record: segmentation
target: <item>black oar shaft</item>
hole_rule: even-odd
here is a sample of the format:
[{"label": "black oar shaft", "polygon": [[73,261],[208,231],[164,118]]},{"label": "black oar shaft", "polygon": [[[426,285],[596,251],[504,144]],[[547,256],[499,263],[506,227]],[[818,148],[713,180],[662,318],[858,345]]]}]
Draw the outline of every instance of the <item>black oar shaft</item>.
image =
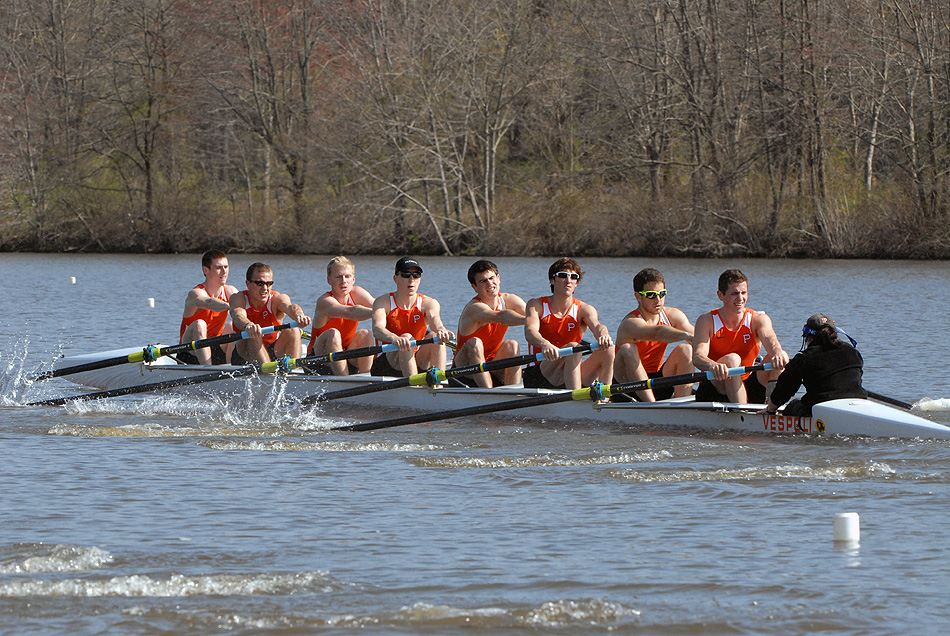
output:
[{"label": "black oar shaft", "polygon": [[570,401],[573,399],[571,391],[555,394],[532,397],[500,403],[487,404],[463,409],[456,409],[413,415],[376,422],[362,423],[335,428],[334,430],[351,431],[367,431],[433,421],[518,409]]},{"label": "black oar shaft", "polygon": [[222,371],[146,384],[76,395],[33,402],[26,404],[30,406],[57,406],[76,401],[86,401],[134,394],[204,383],[222,379],[243,377],[254,373],[258,370],[253,366],[247,366],[236,370]]},{"label": "black oar shaft", "polygon": [[891,397],[871,391],[867,391],[868,397],[878,401],[909,410],[913,408],[913,404]]},{"label": "black oar shaft", "polygon": [[[313,365],[375,355],[387,350],[388,345],[376,345],[362,348],[309,356],[295,360],[295,365],[299,367],[305,367]],[[416,341],[414,346],[418,346],[435,343],[437,338],[433,337]]]}]

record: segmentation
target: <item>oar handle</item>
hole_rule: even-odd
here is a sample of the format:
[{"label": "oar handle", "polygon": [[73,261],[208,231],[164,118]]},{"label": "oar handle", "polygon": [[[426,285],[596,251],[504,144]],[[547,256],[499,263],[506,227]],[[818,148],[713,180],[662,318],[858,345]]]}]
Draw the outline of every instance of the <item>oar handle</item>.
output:
[{"label": "oar handle", "polygon": [[[283,366],[288,370],[337,361],[368,356],[398,350],[398,346],[392,343],[355,349],[298,358],[287,358],[262,365],[262,373],[274,373]],[[439,342],[438,336],[411,342],[410,346],[415,347]]]},{"label": "oar handle", "polygon": [[[444,370],[430,369],[426,372],[415,374],[409,377],[409,386],[421,386],[444,381],[450,378],[499,370],[545,360],[543,352],[539,353],[494,360],[462,367],[456,367]],[[577,353],[583,353],[600,347],[596,342],[592,344],[585,343],[572,347],[565,347],[558,350],[559,357],[563,357]]]},{"label": "oar handle", "polygon": [[[640,390],[660,388],[684,384],[690,384],[707,379],[712,380],[716,378],[712,370],[708,371],[664,377],[653,378],[645,380],[599,387],[600,396],[590,395],[574,399],[588,399],[600,397],[608,398],[614,395]],[[750,366],[728,368],[727,375],[731,377],[773,368],[771,362]],[[577,391],[592,391],[589,387]]]}]

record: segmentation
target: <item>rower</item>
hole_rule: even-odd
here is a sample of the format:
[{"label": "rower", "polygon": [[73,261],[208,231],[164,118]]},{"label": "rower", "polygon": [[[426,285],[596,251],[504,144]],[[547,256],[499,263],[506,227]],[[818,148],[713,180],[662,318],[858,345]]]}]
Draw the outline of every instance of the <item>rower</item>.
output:
[{"label": "rower", "polygon": [[[693,344],[693,365],[701,371],[712,371],[716,379],[700,381],[695,398],[700,402],[766,403],[768,382],[775,380],[789,360],[788,354],[783,350],[767,314],[746,307],[748,296],[748,279],[738,268],[723,271],[719,278],[717,295],[723,307],[703,314],[697,319]],[[728,377],[727,368],[753,365],[763,346],[766,352],[763,362],[772,364],[773,370]]]},{"label": "rower", "polygon": [[[543,352],[545,360],[531,364],[523,371],[523,385],[532,388],[559,388],[578,389],[597,381],[609,385],[613,381],[614,350],[608,328],[599,321],[597,310],[591,305],[574,298],[574,293],[583,276],[580,266],[574,259],[563,257],[553,263],[547,272],[552,295],[529,300],[526,305],[525,337],[532,353]],[[560,358],[559,348],[579,345],[587,328],[597,340],[598,348],[585,359],[580,352]]]},{"label": "rower", "polygon": [[[313,317],[310,342],[307,352],[308,356],[326,354],[373,346],[373,339],[371,329],[358,329],[358,322],[371,319],[374,297],[362,287],[355,285],[355,266],[346,256],[336,256],[327,264],[327,281],[331,289],[318,298]],[[326,364],[308,367],[310,372],[322,375],[345,375],[369,372],[373,361],[373,355],[353,359],[334,361]]]},{"label": "rower", "polygon": [[[498,358],[518,357],[520,348],[517,340],[505,338],[509,326],[523,325],[525,320],[525,301],[515,294],[500,291],[501,281],[497,266],[489,260],[478,260],[469,267],[467,278],[476,294],[463,308],[458,322],[458,345],[453,361],[453,367],[459,367],[480,364]],[[471,378],[465,377],[455,378],[466,384],[473,382],[481,387],[491,388],[496,382],[500,385],[512,385],[521,383],[521,366],[513,366],[497,371],[474,374]]]},{"label": "rower", "polygon": [[[396,288],[395,292],[378,296],[373,303],[373,333],[378,343],[391,343],[397,345],[399,350],[380,354],[372,363],[371,374],[375,376],[406,377],[416,374],[418,369],[445,368],[446,358],[445,344],[453,338],[454,334],[444,327],[440,315],[440,303],[435,299],[418,293],[423,273],[422,267],[415,259],[404,257],[397,261],[393,278]],[[439,342],[413,348],[413,341],[437,336]]]},{"label": "rower", "polygon": [[[625,383],[693,372],[691,340],[694,334],[694,328],[682,310],[664,305],[667,294],[666,284],[662,273],[652,268],[644,268],[633,277],[633,288],[638,308],[627,315],[620,324],[617,334],[617,350],[614,368],[614,375],[617,382]],[[653,390],[647,389],[635,392],[640,401],[649,402],[676,397],[686,397],[692,394],[692,384],[682,384]],[[669,344],[679,342],[670,353],[664,362],[664,356]]]},{"label": "rower", "polygon": [[[180,336],[179,343],[193,342],[226,334],[233,333],[232,324],[227,322],[230,296],[239,293],[235,286],[226,285],[229,273],[229,263],[226,254],[219,250],[209,250],[202,255],[201,265],[205,280],[190,290],[186,297],[180,328]],[[206,365],[227,363],[233,345],[228,344],[202,348],[194,351],[182,351],[177,354],[178,360],[187,364],[199,364]]]},{"label": "rower", "polygon": [[[856,341],[837,327],[835,321],[823,314],[815,314],[808,319],[803,327],[803,342],[801,350],[787,365],[777,380],[775,387],[767,402],[766,413],[773,413],[793,396],[804,383],[806,390],[805,395],[788,403],[782,413],[787,416],[811,417],[814,404],[841,398],[867,398],[869,393],[862,387],[863,359],[856,347]],[[839,338],[839,334],[845,335],[851,344],[846,343]]]},{"label": "rower", "polygon": [[243,364],[247,362],[267,363],[281,357],[299,358],[301,354],[301,342],[300,329],[295,327],[275,333],[262,334],[262,327],[278,327],[288,316],[302,328],[311,324],[311,318],[305,314],[300,306],[293,303],[288,295],[273,290],[274,278],[272,267],[257,261],[249,267],[246,273],[246,290],[230,296],[230,311],[235,331],[248,331],[249,338],[237,341],[232,356],[232,364]]}]

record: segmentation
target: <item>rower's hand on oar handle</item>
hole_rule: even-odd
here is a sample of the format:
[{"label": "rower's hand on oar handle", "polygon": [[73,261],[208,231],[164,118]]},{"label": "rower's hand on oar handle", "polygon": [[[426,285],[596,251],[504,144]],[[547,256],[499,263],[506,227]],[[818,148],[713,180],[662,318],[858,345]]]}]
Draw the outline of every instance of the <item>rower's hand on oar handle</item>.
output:
[{"label": "rower's hand on oar handle", "polygon": [[718,363],[719,362],[713,364],[710,370],[713,374],[715,380],[722,381],[726,380],[730,377],[728,364]]},{"label": "rower's hand on oar handle", "polygon": [[305,314],[303,309],[297,304],[293,304],[288,307],[287,314],[296,322],[299,327],[306,327],[310,325],[312,321],[311,317]]},{"label": "rower's hand on oar handle", "polygon": [[242,331],[247,333],[247,338],[254,340],[261,340],[263,335],[262,328],[259,324],[252,322],[248,322],[244,327]]},{"label": "rower's hand on oar handle", "polygon": [[556,360],[560,357],[561,353],[560,349],[552,343],[546,342],[542,347],[542,352],[545,359],[551,361]]},{"label": "rower's hand on oar handle", "polygon": [[597,344],[599,349],[605,350],[612,346],[613,342],[608,329],[601,324],[602,329],[600,334],[596,337]]},{"label": "rower's hand on oar handle", "polygon": [[770,361],[774,370],[782,370],[790,361],[788,353],[783,350],[784,349],[779,348],[772,357]]},{"label": "rower's hand on oar handle", "polygon": [[399,351],[403,351],[404,352],[409,351],[415,346],[415,342],[411,336],[407,335],[399,336],[394,338],[392,344],[396,345]]},{"label": "rower's hand on oar handle", "polygon": [[435,331],[436,342],[445,345],[455,340],[455,334],[451,331],[447,329],[443,328]]}]

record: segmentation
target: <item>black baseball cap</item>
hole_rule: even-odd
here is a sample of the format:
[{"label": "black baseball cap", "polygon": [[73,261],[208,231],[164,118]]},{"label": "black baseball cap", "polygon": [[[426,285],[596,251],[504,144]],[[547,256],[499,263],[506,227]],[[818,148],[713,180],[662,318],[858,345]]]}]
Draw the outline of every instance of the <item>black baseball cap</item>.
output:
[{"label": "black baseball cap", "polygon": [[421,274],[423,269],[419,263],[414,259],[410,257],[403,257],[396,262],[395,269],[395,273],[407,272],[413,269],[418,269]]}]

